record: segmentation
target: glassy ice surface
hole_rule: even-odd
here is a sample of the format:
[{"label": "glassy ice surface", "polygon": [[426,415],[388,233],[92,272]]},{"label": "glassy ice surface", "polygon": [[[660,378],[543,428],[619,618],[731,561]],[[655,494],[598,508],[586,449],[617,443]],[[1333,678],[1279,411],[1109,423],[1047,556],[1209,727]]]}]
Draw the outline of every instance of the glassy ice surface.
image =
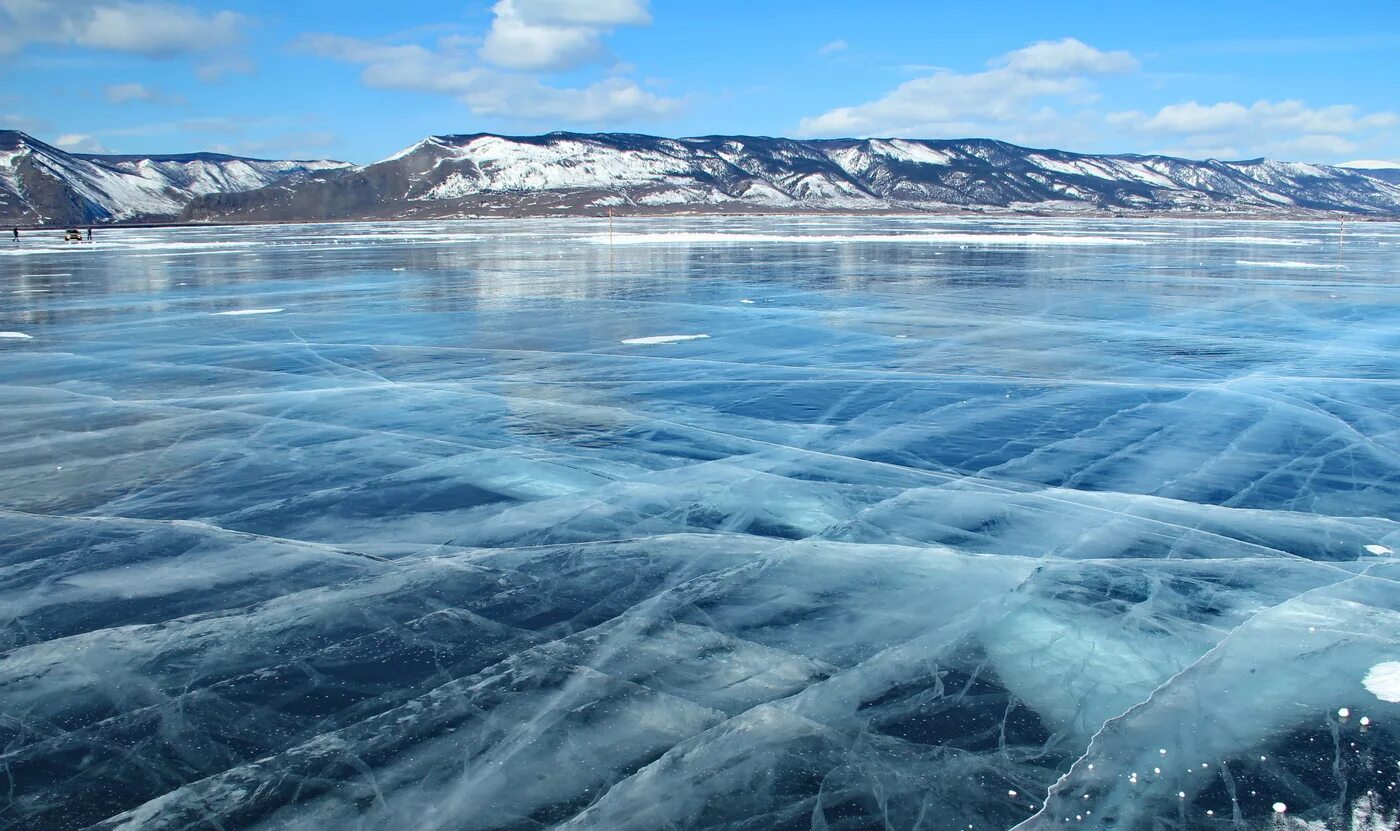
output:
[{"label": "glassy ice surface", "polygon": [[824,829],[1379,829],[1396,827],[1400,795],[1400,225],[1229,222],[772,218],[629,221],[588,220],[100,231],[91,246],[31,235],[0,249],[0,825],[3,829]]}]

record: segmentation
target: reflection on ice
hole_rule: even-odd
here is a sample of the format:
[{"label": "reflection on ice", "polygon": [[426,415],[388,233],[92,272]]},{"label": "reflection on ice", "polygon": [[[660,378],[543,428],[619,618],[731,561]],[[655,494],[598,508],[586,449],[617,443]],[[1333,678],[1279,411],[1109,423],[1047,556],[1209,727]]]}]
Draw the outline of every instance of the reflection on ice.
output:
[{"label": "reflection on ice", "polygon": [[1400,817],[1400,395],[1393,225],[1373,224],[1340,242],[1331,224],[830,217],[618,221],[612,247],[602,220],[105,231],[92,247],[32,241],[0,263],[7,298],[0,335],[0,829],[791,829],[1391,829]]}]

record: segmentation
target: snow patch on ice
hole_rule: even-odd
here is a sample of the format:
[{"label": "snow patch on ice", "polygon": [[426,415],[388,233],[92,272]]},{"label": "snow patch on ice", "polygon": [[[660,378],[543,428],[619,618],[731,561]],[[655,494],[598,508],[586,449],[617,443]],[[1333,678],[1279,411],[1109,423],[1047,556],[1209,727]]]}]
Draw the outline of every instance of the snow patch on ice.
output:
[{"label": "snow patch on ice", "polygon": [[689,334],[685,335],[667,335],[653,336],[625,339],[620,342],[625,344],[642,345],[664,344],[709,338],[709,334]]},{"label": "snow patch on ice", "polygon": [[1377,544],[1368,544],[1363,547],[1368,552],[1375,555],[1388,555],[1393,553],[1392,549],[1386,546]]},{"label": "snow patch on ice", "polygon": [[1237,260],[1236,265],[1248,267],[1263,268],[1326,270],[1347,270],[1347,267],[1342,265],[1311,263],[1296,261],[1267,261]]},{"label": "snow patch on ice", "polygon": [[234,310],[212,313],[212,316],[237,316],[258,315],[279,313],[285,310],[282,308],[265,308],[261,309],[252,309]]},{"label": "snow patch on ice", "polygon": [[32,339],[32,336],[21,332],[9,331],[0,332],[0,339],[18,339],[27,340]]},{"label": "snow patch on ice", "polygon": [[1400,703],[1400,660],[1381,663],[1373,666],[1363,681],[1365,688],[1383,701]]}]

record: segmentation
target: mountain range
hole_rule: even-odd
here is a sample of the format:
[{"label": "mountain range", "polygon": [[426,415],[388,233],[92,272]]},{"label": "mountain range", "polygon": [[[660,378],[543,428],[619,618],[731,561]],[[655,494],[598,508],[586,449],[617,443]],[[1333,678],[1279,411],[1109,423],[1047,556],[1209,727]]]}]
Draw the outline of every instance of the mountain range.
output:
[{"label": "mountain range", "polygon": [[311,173],[350,167],[342,161],[273,161],[210,153],[147,156],[80,154],[67,152],[17,131],[0,131],[0,225],[47,225],[150,221],[167,221],[177,218],[196,197],[212,193],[228,193],[257,189],[275,182],[292,182]]},{"label": "mountain range", "polygon": [[1053,211],[1234,213],[1300,215],[1334,212],[1379,216],[1400,216],[1400,186],[1364,171],[1309,164],[1259,160],[1229,162],[1140,155],[1092,155],[1032,149],[986,139],[956,140],[851,139],[809,140],[740,136],[670,139],[644,135],[552,133],[528,138],[481,134],[430,137],[376,164],[322,172],[238,194],[211,194],[194,200],[184,217],[196,221],[249,221],[417,218],[517,214],[730,212],[931,211],[958,209]]},{"label": "mountain range", "polygon": [[988,139],[940,140],[872,139],[795,140],[741,135],[675,139],[622,133],[507,136],[488,134],[432,136],[377,163],[357,166],[335,161],[266,161],[211,154],[179,156],[105,156],[67,153],[17,132],[0,132],[0,222],[79,223],[164,219],[194,222],[246,222],[432,218],[515,215],[706,213],[979,211],[1222,214],[1273,216],[1349,215],[1381,218],[1400,217],[1400,179],[1393,170],[1358,169],[1260,159],[1242,161],[1192,160],[1156,155],[1093,155],[1027,148]]}]

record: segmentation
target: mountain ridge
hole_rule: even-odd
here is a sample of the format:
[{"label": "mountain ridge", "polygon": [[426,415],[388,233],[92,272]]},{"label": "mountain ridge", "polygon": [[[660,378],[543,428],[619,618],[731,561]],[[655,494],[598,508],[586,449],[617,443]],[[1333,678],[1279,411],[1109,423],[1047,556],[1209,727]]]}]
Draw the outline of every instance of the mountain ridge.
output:
[{"label": "mountain ridge", "polygon": [[1263,159],[1193,160],[1153,154],[1089,154],[1025,147],[994,139],[795,139],[766,136],[715,135],[669,138],[637,133],[554,133],[516,136],[483,132],[431,135],[380,161],[360,166],[328,160],[266,160],[208,152],[158,155],[69,153],[17,131],[0,131],[0,224],[80,224],[148,221],[235,222],[386,220],[480,216],[706,213],[890,213],[959,212],[1230,215],[1234,216],[1400,218],[1400,185],[1387,172]]},{"label": "mountain ridge", "polygon": [[992,139],[805,139],[722,135],[670,138],[634,133],[557,132],[530,136],[472,133],[432,135],[378,162],[326,172],[237,194],[213,194],[193,200],[183,216],[186,221],[269,221],[438,218],[491,215],[566,215],[578,213],[881,212],[972,210],[1075,212],[1216,213],[1276,216],[1333,214],[1400,217],[1400,187],[1362,172],[1336,167],[1260,159],[1199,161],[1146,154],[1093,155],[1023,147]]},{"label": "mountain ridge", "polygon": [[325,160],[271,160],[212,153],[166,154],[149,155],[71,153],[15,130],[0,130],[0,224],[84,224],[176,219],[191,201],[206,194],[250,190],[320,171],[347,167],[348,163]]}]

